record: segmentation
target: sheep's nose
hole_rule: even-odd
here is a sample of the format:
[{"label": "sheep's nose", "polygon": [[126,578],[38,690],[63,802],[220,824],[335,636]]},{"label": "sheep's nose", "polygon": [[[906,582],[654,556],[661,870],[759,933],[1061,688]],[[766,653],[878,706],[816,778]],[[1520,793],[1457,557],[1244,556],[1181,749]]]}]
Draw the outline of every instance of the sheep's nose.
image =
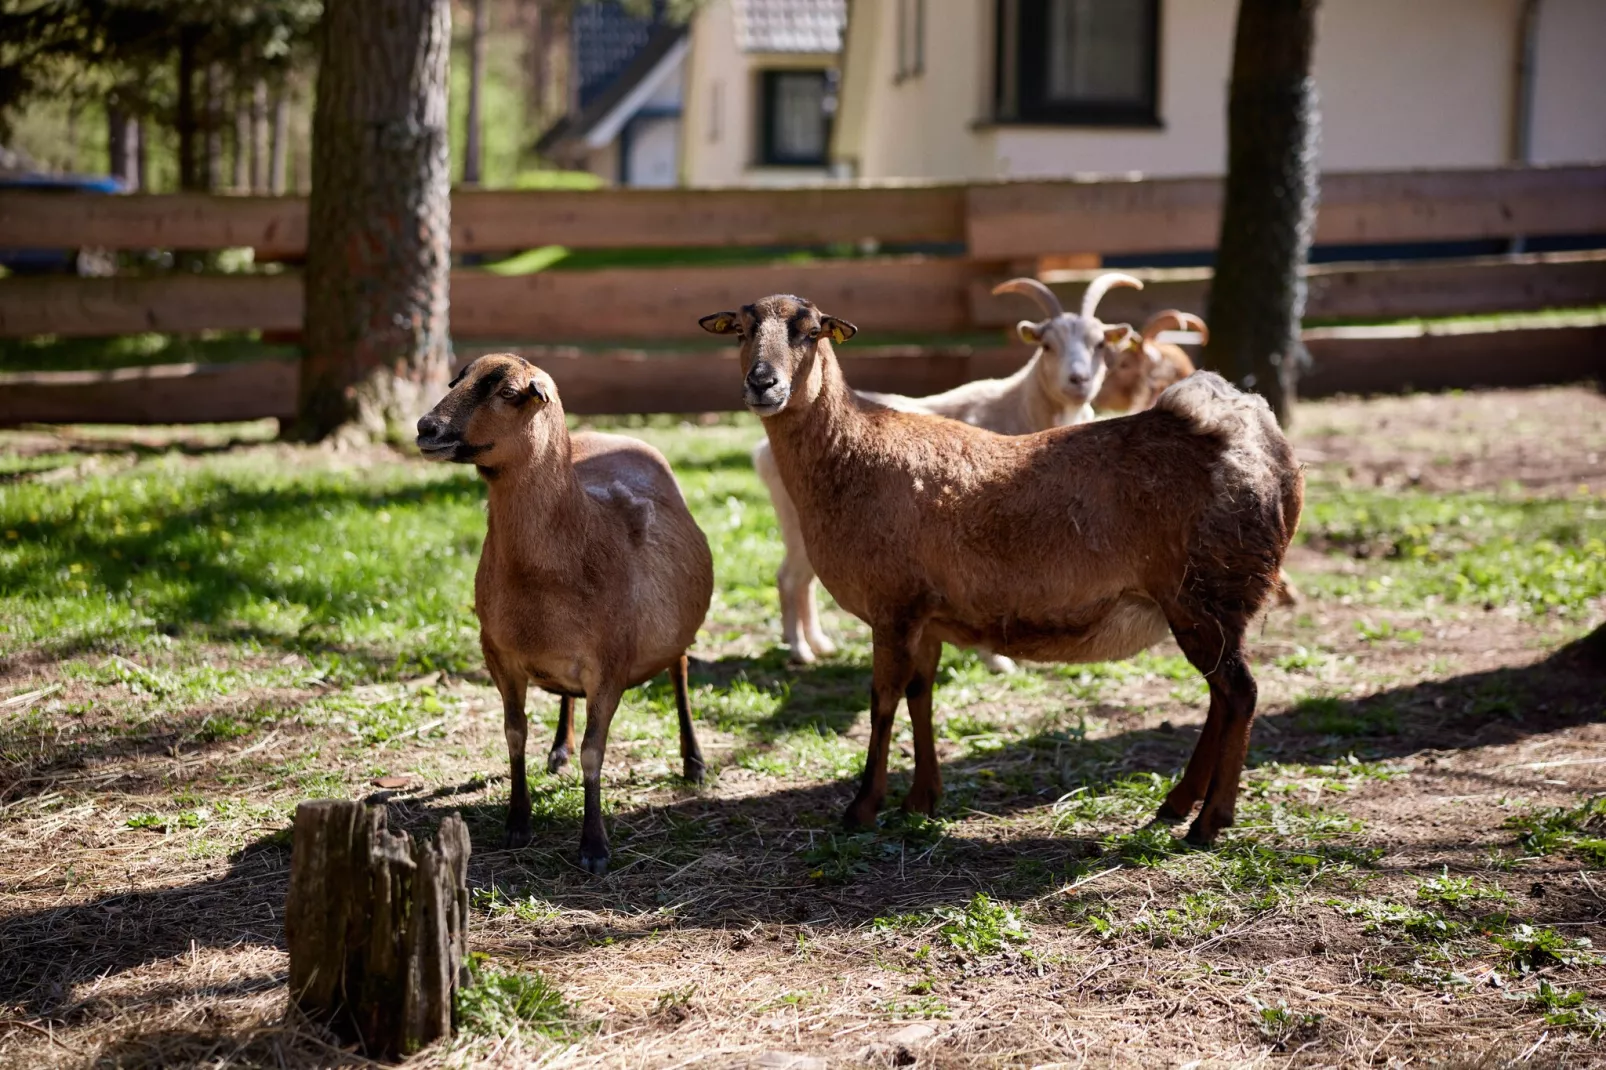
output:
[{"label": "sheep's nose", "polygon": [[441,424],[438,418],[431,414],[426,414],[418,420],[417,427],[419,438],[437,438],[441,432]]},{"label": "sheep's nose", "polygon": [[746,378],[749,386],[757,392],[764,392],[776,385],[780,379],[773,367],[767,364],[756,364],[749,372]]}]

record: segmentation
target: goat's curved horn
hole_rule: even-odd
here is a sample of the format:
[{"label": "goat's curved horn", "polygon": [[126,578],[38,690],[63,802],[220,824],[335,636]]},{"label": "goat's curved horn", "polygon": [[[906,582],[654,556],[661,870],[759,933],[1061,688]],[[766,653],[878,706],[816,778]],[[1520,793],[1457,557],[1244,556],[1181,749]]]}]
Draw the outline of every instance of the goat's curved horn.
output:
[{"label": "goat's curved horn", "polygon": [[1001,295],[1007,293],[1017,293],[1032,298],[1051,318],[1065,314],[1063,307],[1054,292],[1037,278],[1018,277],[999,284],[991,291],[993,295]]},{"label": "goat's curved horn", "polygon": [[1116,287],[1144,288],[1142,281],[1129,275],[1118,273],[1104,273],[1091,281],[1083,297],[1080,313],[1083,318],[1092,317],[1098,305],[1109,289]]},{"label": "goat's curved horn", "polygon": [[1201,335],[1201,343],[1208,343],[1209,335],[1207,326],[1203,320],[1192,314],[1173,309],[1157,312],[1143,328],[1142,336],[1145,341],[1151,341],[1163,331],[1169,329],[1194,331]]}]

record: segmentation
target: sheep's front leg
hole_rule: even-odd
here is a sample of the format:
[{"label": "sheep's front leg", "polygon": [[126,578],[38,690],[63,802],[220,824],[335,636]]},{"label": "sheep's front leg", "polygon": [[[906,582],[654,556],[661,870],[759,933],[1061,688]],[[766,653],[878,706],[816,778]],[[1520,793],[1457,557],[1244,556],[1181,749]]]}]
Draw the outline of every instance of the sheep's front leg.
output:
[{"label": "sheep's front leg", "polygon": [[525,753],[527,730],[525,707],[527,679],[522,671],[507,669],[489,646],[484,646],[487,667],[502,698],[504,710],[504,731],[509,754],[511,791],[504,838],[504,848],[520,848],[528,845],[532,838],[531,821],[531,803],[527,782]]},{"label": "sheep's front leg", "polygon": [[549,753],[547,767],[549,774],[556,775],[566,766],[575,748],[573,724],[574,698],[566,695],[560,698],[558,722],[553,744]]},{"label": "sheep's front leg", "polygon": [[679,725],[680,748],[683,761],[683,775],[686,780],[700,784],[705,780],[705,764],[697,742],[691,716],[689,700],[688,658],[683,653],[670,671],[674,687]]},{"label": "sheep's front leg", "polygon": [[915,762],[913,781],[901,807],[904,811],[934,816],[943,791],[941,774],[934,742],[933,717],[934,684],[942,647],[941,641],[923,639],[915,655],[912,676],[905,693],[913,729]]},{"label": "sheep's front leg", "polygon": [[581,744],[580,756],[584,794],[584,808],[579,857],[581,866],[588,872],[598,876],[605,874],[610,858],[610,848],[601,812],[600,789],[602,767],[609,728],[623,689],[610,683],[586,695],[586,725]]},{"label": "sheep's front leg", "polygon": [[879,808],[886,795],[888,754],[896,709],[914,673],[914,663],[907,634],[873,629],[873,668],[871,710],[871,732],[866,765],[858,794],[844,815],[844,826],[850,829],[869,828],[875,825]]}]

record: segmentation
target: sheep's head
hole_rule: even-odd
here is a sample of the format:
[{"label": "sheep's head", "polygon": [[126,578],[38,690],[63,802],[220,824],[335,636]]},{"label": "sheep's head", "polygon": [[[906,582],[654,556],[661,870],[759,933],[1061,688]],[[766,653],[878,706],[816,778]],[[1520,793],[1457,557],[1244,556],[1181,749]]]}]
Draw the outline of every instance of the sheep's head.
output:
[{"label": "sheep's head", "polygon": [[527,456],[541,445],[564,421],[555,386],[549,375],[522,358],[511,354],[490,354],[472,361],[452,380],[448,394],[418,422],[417,446],[429,460],[474,464],[487,471]]},{"label": "sheep's head", "polygon": [[1016,329],[1023,342],[1039,347],[1038,372],[1049,395],[1068,407],[1080,407],[1098,394],[1106,374],[1106,359],[1137,345],[1137,337],[1128,324],[1106,325],[1094,315],[1098,303],[1107,290],[1117,285],[1142,289],[1140,280],[1123,274],[1107,273],[1092,280],[1085,295],[1079,313],[1066,313],[1052,290],[1035,278],[1015,278],[996,286],[993,294],[1018,293],[1033,299],[1049,317],[1042,321],[1021,320]]},{"label": "sheep's head", "polygon": [[1174,347],[1162,348],[1157,342],[1158,336],[1165,330],[1186,330],[1200,333],[1202,342],[1208,342],[1208,328],[1199,317],[1172,308],[1155,314],[1141,332],[1140,345],[1121,352],[1108,361],[1109,371],[1102,388],[1093,401],[1094,408],[1101,412],[1131,412],[1149,408],[1166,387],[1194,372],[1193,364],[1186,354]]},{"label": "sheep's head", "polygon": [[698,320],[703,329],[718,335],[733,335],[739,338],[742,369],[744,377],[743,400],[749,409],[762,417],[779,414],[803,384],[797,380],[815,363],[810,359],[821,342],[840,343],[854,336],[857,328],[844,320],[821,313],[810,301],[790,295],[773,295],[733,311],[715,313]]}]

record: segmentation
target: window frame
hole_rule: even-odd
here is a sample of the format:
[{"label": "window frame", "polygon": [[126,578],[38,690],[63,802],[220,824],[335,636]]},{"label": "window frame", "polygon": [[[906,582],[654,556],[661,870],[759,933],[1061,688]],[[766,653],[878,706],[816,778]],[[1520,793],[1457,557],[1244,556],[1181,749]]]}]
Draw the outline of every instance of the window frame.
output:
[{"label": "window frame", "polygon": [[822,149],[818,157],[805,160],[794,158],[779,158],[775,150],[775,115],[780,79],[786,76],[808,75],[818,78],[824,90],[821,100],[828,100],[831,93],[830,74],[832,69],[825,67],[777,67],[758,71],[760,82],[758,123],[759,127],[757,166],[770,168],[825,169],[829,167],[833,114],[828,108],[823,108],[821,116],[823,127]]},{"label": "window frame", "polygon": [[1163,0],[1123,0],[1146,5],[1148,18],[1146,46],[1150,62],[1144,102],[1055,102],[1045,99],[1046,69],[1048,53],[1047,26],[1048,0],[997,0],[995,7],[995,121],[1008,124],[1143,128],[1160,128],[1163,124],[1159,114],[1160,43]]}]

